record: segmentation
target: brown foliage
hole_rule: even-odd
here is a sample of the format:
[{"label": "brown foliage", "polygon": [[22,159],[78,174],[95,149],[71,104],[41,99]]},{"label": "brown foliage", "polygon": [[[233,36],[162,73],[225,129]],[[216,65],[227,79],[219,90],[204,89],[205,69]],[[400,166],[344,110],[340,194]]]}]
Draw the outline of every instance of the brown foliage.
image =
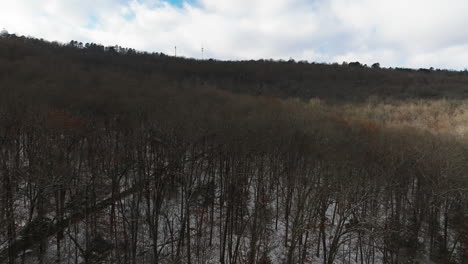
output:
[{"label": "brown foliage", "polygon": [[53,109],[52,109],[48,111],[46,123],[48,128],[55,129],[67,130],[71,130],[78,129],[84,126],[85,122],[84,120],[77,119],[73,118],[72,114],[65,110]]},{"label": "brown foliage", "polygon": [[357,120],[356,123],[359,127],[361,129],[362,129],[368,134],[372,135],[377,133],[379,128],[377,124],[375,122],[367,120]]}]

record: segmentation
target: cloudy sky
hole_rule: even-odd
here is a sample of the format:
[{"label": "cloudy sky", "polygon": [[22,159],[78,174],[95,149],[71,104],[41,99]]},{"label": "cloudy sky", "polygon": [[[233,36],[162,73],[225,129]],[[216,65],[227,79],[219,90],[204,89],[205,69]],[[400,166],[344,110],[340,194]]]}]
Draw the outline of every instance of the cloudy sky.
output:
[{"label": "cloudy sky", "polygon": [[178,55],[201,58],[201,47],[205,48],[205,57],[220,59],[256,59],[263,58],[304,60],[322,62],[358,61],[369,64],[378,62],[387,67],[428,67],[456,69],[462,70],[468,67],[468,0],[462,0],[176,0],[0,0],[0,27],[12,33],[65,42],[72,40],[130,47],[141,50],[174,54],[174,45],[178,50]]}]

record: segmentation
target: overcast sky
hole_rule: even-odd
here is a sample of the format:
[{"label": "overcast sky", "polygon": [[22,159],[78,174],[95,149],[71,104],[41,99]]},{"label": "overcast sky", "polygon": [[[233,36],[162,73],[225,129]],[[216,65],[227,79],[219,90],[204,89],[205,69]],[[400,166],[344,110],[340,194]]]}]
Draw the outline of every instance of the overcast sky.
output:
[{"label": "overcast sky", "polygon": [[468,0],[191,0],[185,1],[174,0],[0,0],[0,27],[12,33],[65,42],[72,40],[130,47],[140,50],[161,52],[174,55],[174,45],[178,50],[178,55],[201,58],[201,47],[205,48],[205,57],[220,59],[255,59],[264,58],[305,60],[319,62],[359,61],[368,64],[378,62],[387,67],[428,67],[456,69],[462,70],[468,67]]}]

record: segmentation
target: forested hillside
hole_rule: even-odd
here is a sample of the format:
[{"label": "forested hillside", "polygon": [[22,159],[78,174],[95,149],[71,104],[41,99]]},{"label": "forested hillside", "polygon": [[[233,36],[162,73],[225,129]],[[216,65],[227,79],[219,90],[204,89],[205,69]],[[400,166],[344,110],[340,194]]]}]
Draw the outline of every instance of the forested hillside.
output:
[{"label": "forested hillside", "polygon": [[335,64],[324,64],[304,62],[263,60],[255,61],[223,61],[190,59],[170,56],[160,53],[147,53],[117,46],[107,47],[93,43],[80,43],[72,40],[68,45],[11,35],[5,35],[2,39],[2,46],[0,50],[3,60],[33,60],[39,57],[48,60],[53,59],[79,68],[84,71],[101,70],[117,72],[126,71],[147,76],[155,75],[168,80],[179,83],[187,82],[198,85],[205,84],[231,92],[280,97],[312,98],[317,97],[331,101],[364,101],[370,96],[400,99],[464,99],[468,97],[468,71],[460,72],[435,69],[414,69],[400,68],[390,69],[380,68],[378,63],[369,66],[354,62]]},{"label": "forested hillside", "polygon": [[176,58],[160,54],[148,54],[129,49],[72,42],[66,45],[4,34],[0,38],[0,263],[224,263],[466,263],[468,256],[467,192],[468,188],[468,77],[468,73],[434,70],[384,69],[357,64],[339,65],[265,61],[229,62]]}]

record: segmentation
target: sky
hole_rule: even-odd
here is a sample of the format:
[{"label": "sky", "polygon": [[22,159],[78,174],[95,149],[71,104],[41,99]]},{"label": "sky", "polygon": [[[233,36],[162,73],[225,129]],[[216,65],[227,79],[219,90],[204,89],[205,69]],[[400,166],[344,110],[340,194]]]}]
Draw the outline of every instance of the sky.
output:
[{"label": "sky", "polygon": [[72,40],[128,47],[143,51],[158,52],[173,55],[177,45],[177,56],[200,58],[204,48],[204,57],[225,60],[265,59],[290,59],[332,63],[359,61],[368,65],[378,62],[384,67],[437,68],[463,70],[468,68],[468,1],[464,0],[165,0],[0,0],[0,27],[11,33],[67,43]]}]

